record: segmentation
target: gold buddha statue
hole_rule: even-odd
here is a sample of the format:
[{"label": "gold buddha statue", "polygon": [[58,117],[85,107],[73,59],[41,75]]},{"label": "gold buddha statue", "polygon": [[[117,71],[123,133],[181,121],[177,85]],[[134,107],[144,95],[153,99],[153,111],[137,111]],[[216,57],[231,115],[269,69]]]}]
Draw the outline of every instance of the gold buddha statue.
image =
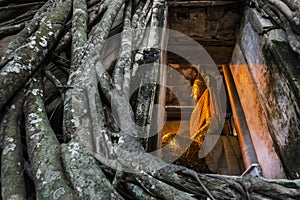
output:
[{"label": "gold buddha statue", "polygon": [[[199,158],[199,151],[203,143],[204,138],[207,133],[210,123],[212,106],[211,103],[209,90],[204,80],[200,74],[198,74],[197,78],[194,80],[192,88],[192,95],[194,99],[197,103],[191,115],[190,122],[190,130],[188,134],[187,132],[183,133],[172,132],[165,134],[162,138],[162,146],[167,148],[168,155],[173,152],[174,156],[178,152],[185,152],[173,163],[175,164],[182,165],[192,169],[199,172],[204,172],[208,173],[209,170],[205,162],[205,158]],[[186,147],[182,144],[192,144],[186,149],[181,149]],[[178,135],[175,137],[176,133]]]}]

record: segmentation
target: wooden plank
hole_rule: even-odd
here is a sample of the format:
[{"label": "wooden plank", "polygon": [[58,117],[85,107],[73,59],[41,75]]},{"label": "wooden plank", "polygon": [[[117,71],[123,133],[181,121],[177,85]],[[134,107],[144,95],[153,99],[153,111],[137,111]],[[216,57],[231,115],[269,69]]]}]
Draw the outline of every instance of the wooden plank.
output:
[{"label": "wooden plank", "polygon": [[[159,72],[159,83],[158,94],[157,99],[156,99],[159,104],[164,107],[166,103],[166,89],[165,85],[167,84],[167,68],[165,67],[160,67]],[[164,11],[164,22],[162,35],[161,46],[163,51],[160,52],[160,57],[161,65],[163,66],[167,66],[167,62],[168,58],[167,55],[167,51],[164,51],[164,49],[167,49],[168,41],[168,35],[166,31],[167,26],[168,22],[168,8],[167,5]],[[160,149],[162,146],[162,129],[165,123],[165,116],[166,114],[165,110],[159,109],[158,108],[157,114],[157,118],[154,118],[153,121],[156,120],[153,124],[157,126],[153,128],[156,129],[158,134],[157,139],[157,148],[155,149]],[[161,157],[161,150],[157,151],[157,157]]]}]

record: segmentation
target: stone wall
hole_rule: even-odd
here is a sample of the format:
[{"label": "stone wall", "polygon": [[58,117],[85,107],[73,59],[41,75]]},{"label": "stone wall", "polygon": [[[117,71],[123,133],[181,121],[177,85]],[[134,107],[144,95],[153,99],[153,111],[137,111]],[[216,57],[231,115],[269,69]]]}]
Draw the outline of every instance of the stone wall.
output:
[{"label": "stone wall", "polygon": [[276,178],[283,177],[284,173],[289,178],[299,178],[300,174],[300,97],[300,89],[299,85],[300,81],[300,67],[299,56],[290,49],[285,31],[267,19],[263,18],[259,12],[252,8],[247,8],[245,12],[245,17],[241,31],[241,36],[237,44],[233,55],[231,69],[234,79],[245,113],[258,158],[262,166],[265,177],[270,178]]},{"label": "stone wall", "polygon": [[226,41],[235,40],[236,35],[237,25],[240,21],[240,14],[241,10],[236,6],[217,6],[213,7],[180,7],[170,8],[170,28],[177,30],[183,33],[192,37],[196,40],[201,41],[209,40],[213,39],[221,41]]},{"label": "stone wall", "polygon": [[[237,2],[231,1],[231,3],[220,6],[206,6],[203,2],[196,6],[188,6],[189,4],[182,6],[176,6],[174,7],[170,6],[169,11],[169,28],[185,34],[189,36],[201,44],[210,55],[216,64],[220,64],[229,63],[232,52],[236,39],[236,34],[240,28],[239,26],[242,13],[241,5]],[[168,45],[177,47],[185,38],[174,37],[169,39]],[[177,62],[181,59],[173,55],[169,55],[169,60],[174,58]],[[193,52],[192,46],[186,47],[180,44],[180,48],[186,48]]]}]

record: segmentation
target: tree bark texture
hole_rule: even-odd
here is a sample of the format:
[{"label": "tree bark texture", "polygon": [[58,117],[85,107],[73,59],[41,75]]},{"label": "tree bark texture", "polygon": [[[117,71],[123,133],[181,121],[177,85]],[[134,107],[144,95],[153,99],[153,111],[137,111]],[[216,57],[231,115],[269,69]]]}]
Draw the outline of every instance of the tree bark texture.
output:
[{"label": "tree bark texture", "polygon": [[51,13],[56,6],[56,5],[60,5],[61,1],[55,0],[50,0],[52,1],[47,1],[36,13],[33,18],[25,27],[17,36],[16,39],[11,42],[8,47],[1,59],[0,66],[0,70],[8,61],[12,60],[14,54],[13,52],[18,48],[26,44],[29,37],[30,36],[38,29],[40,21],[44,21],[45,19],[44,17]]},{"label": "tree bark texture", "polygon": [[3,138],[2,154],[1,159],[1,182],[2,186],[1,190],[3,199],[26,199],[25,181],[23,174],[23,152],[21,138],[21,127],[22,109],[24,97],[24,91],[20,91],[18,95],[14,98],[2,121],[1,129],[0,133]]},{"label": "tree bark texture", "polygon": [[70,13],[71,1],[66,1],[55,9],[43,22],[36,32],[28,38],[28,42],[20,47],[14,51],[13,55],[13,59],[6,64],[0,71],[0,111],[5,104],[15,93],[19,89],[25,84],[28,79],[32,74],[38,67],[45,58],[47,54],[51,49],[54,45],[60,35],[63,31],[64,25]]},{"label": "tree bark texture", "polygon": [[43,97],[43,87],[40,79],[33,78],[31,80],[31,84],[26,94],[26,101],[24,107],[25,114],[26,136],[27,145],[29,158],[32,168],[34,179],[37,199],[73,199],[73,193],[71,189],[68,185],[62,169],[61,160],[60,146],[52,129],[49,123],[45,109]]}]

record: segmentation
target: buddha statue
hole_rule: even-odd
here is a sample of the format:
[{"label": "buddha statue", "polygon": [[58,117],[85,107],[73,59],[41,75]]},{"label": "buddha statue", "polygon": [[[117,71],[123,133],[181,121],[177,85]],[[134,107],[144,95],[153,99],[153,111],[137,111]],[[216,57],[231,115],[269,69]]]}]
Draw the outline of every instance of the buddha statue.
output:
[{"label": "buddha statue", "polygon": [[[208,88],[204,80],[199,73],[193,83],[191,96],[197,101],[197,103],[191,115],[190,120],[190,130],[179,133],[175,132],[171,132],[166,134],[162,137],[162,146],[166,148],[165,150],[166,154],[161,156],[168,161],[168,157],[176,156],[176,152],[185,152],[173,163],[175,164],[182,165],[192,169],[199,172],[203,172],[208,173],[210,172],[205,162],[205,158],[199,158],[199,151],[201,147],[209,126],[211,117],[211,108],[210,93]],[[184,144],[192,144],[188,147]]]}]

